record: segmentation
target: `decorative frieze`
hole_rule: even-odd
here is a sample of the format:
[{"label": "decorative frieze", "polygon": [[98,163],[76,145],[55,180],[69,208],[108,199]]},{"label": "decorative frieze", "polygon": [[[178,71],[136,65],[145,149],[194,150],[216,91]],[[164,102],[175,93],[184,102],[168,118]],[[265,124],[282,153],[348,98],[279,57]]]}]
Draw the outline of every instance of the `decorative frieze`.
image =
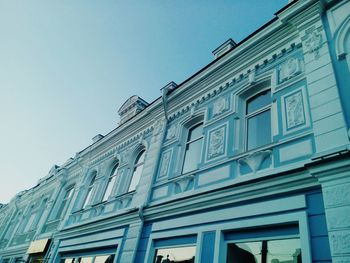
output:
[{"label": "decorative frieze", "polygon": [[331,245],[333,254],[345,254],[350,253],[350,245],[349,247],[350,241],[350,231],[348,230],[344,230],[342,231],[333,232],[331,235]]},{"label": "decorative frieze", "polygon": [[208,147],[207,160],[212,159],[220,156],[224,154],[225,153],[225,149],[226,139],[225,141],[226,135],[226,125],[224,125],[209,132],[209,140]]}]

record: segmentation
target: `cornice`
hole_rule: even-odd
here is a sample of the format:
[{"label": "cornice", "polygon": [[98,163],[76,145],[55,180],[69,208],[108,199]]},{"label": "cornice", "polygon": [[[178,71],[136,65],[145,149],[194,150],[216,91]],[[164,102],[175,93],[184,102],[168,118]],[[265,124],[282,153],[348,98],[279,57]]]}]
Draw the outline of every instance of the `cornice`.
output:
[{"label": "cornice", "polygon": [[[227,206],[235,206],[241,204],[239,203],[266,198],[271,198],[274,196],[284,194],[290,194],[319,187],[321,186],[316,179],[306,171],[305,171],[294,172],[294,174],[284,175],[274,175],[269,178],[262,180],[258,180],[245,184],[227,187],[202,194],[197,195],[193,195],[175,200],[170,202],[148,207],[144,211],[144,217],[148,220],[158,220],[167,217],[179,216],[181,214],[191,213],[218,207],[218,202],[222,207]],[[267,193],[266,188],[270,188]]]},{"label": "cornice", "polygon": [[97,221],[89,222],[77,225],[78,226],[67,227],[63,229],[59,232],[54,234],[54,237],[60,239],[66,239],[71,237],[75,237],[88,234],[106,230],[110,229],[121,228],[125,227],[129,225],[134,222],[138,222],[140,219],[138,213],[138,209],[136,208],[121,214],[117,215],[113,214]]},{"label": "cornice", "polygon": [[[255,75],[256,70],[268,67],[270,65],[281,59],[288,53],[289,53],[301,45],[296,37],[293,42],[288,39],[283,41],[288,43],[287,45],[283,45],[279,49],[275,49],[275,52],[271,52],[271,50],[267,50],[262,56],[253,56],[256,63],[252,63],[251,61],[246,61],[244,64],[240,63],[240,67],[236,67],[236,65],[228,64],[223,66],[221,75],[216,74],[216,80],[207,80],[197,84],[196,87],[191,87],[191,91],[188,93],[179,95],[181,103],[178,103],[175,98],[169,98],[169,120],[172,121],[177,118],[186,113],[192,108],[196,108],[207,101],[217,96],[221,93],[229,88],[234,88],[234,86],[239,85],[250,78],[253,73]],[[208,85],[207,82],[213,82]],[[234,60],[233,63],[238,64]],[[269,53],[267,56],[265,53]]]}]

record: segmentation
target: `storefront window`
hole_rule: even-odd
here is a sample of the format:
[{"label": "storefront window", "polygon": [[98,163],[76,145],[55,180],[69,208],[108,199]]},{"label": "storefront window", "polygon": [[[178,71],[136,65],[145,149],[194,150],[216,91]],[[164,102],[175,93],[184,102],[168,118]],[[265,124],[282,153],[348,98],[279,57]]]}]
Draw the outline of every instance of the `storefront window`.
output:
[{"label": "storefront window", "polygon": [[187,246],[185,247],[179,247],[167,248],[157,249],[153,263],[194,263],[195,261],[196,246]]},{"label": "storefront window", "polygon": [[298,237],[293,239],[273,240],[266,240],[250,242],[242,242],[232,243],[228,244],[227,253],[227,263],[288,263],[302,263],[300,241]]}]

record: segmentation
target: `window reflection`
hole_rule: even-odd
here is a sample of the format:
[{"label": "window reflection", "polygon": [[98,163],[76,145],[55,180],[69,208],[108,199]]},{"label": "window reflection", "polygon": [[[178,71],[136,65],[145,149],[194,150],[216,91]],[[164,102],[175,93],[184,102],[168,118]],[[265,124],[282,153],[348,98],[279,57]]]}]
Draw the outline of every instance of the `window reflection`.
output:
[{"label": "window reflection", "polygon": [[115,183],[117,177],[118,169],[118,163],[117,163],[112,170],[112,171],[109,177],[106,189],[102,200],[105,201],[109,198],[108,197],[112,194],[113,187]]},{"label": "window reflection", "polygon": [[187,247],[181,247],[169,248],[157,249],[153,263],[194,263],[195,259],[196,247],[194,246],[189,246]]},{"label": "window reflection", "polygon": [[302,263],[301,254],[300,241],[297,237],[296,239],[274,240],[267,241],[267,240],[255,242],[251,242],[237,243],[228,244],[227,257],[227,263]]}]

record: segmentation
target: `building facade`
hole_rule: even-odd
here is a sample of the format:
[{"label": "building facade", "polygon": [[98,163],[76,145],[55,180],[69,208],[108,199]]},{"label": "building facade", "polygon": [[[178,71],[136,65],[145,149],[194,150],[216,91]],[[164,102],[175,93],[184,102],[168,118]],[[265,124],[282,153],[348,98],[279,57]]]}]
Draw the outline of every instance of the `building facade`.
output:
[{"label": "building facade", "polygon": [[172,81],[162,89],[162,96],[149,104],[137,96],[131,96],[119,110],[120,124],[106,136],[98,135],[93,138],[93,143],[60,166],[55,165],[35,187],[19,193],[7,204],[0,207],[0,262],[5,263],[25,262],[72,263],[165,263],[170,262],[233,263],[350,262],[350,7],[350,1],[326,0],[294,0],[275,14],[275,18],[239,43],[229,40],[213,51],[215,60],[179,85]]}]

